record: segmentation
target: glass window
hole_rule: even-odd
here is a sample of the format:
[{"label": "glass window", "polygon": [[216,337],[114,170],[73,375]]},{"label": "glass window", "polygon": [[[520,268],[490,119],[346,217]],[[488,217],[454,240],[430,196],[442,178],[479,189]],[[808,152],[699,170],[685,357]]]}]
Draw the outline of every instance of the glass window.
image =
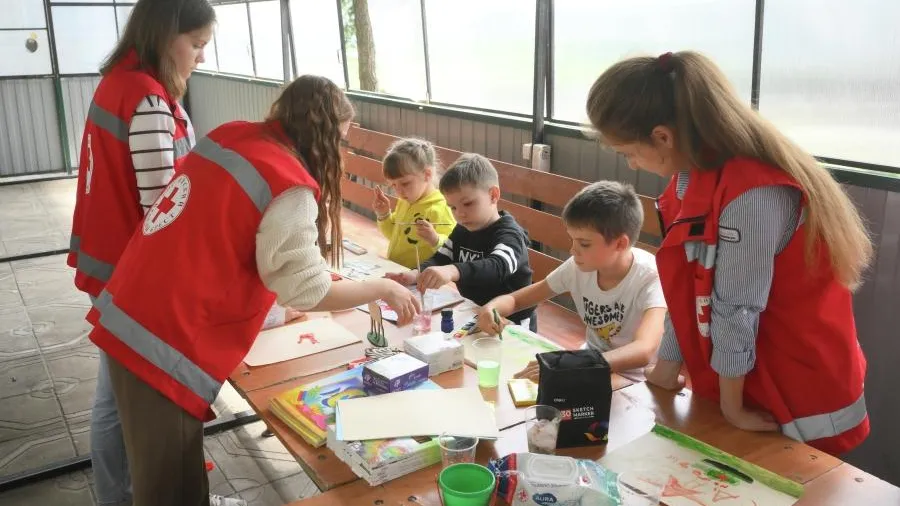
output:
[{"label": "glass window", "polygon": [[900,63],[900,44],[896,24],[900,16],[900,3],[877,0],[859,0],[855,2],[830,2],[827,9],[813,0],[780,0],[766,3],[763,44],[760,95],[760,112],[772,121],[794,140],[814,155],[900,167]]},{"label": "glass window", "polygon": [[[347,45],[348,72],[350,79],[350,88],[389,94],[414,99],[423,99],[427,96],[420,2],[416,0],[368,0],[368,10],[374,40],[375,68],[377,79],[377,87],[360,79],[363,70],[360,66],[360,57],[363,50],[356,29],[352,24],[346,28],[349,36]],[[345,24],[355,20],[356,14],[351,8],[345,8]]]},{"label": "glass window", "polygon": [[60,74],[98,73],[101,62],[112,50],[117,40],[115,10],[110,7],[58,6],[52,8],[52,12]]},{"label": "glass window", "polygon": [[284,80],[282,37],[280,8],[278,0],[249,3],[253,45],[256,65],[256,77]]},{"label": "glass window", "polygon": [[5,55],[0,60],[0,76],[41,75],[48,75],[52,73],[47,30],[41,30],[28,31],[23,30],[0,31],[0,54]]},{"label": "glass window", "polygon": [[246,3],[214,6],[217,18],[216,31],[216,39],[219,71],[233,74],[254,75],[251,51],[250,36]]},{"label": "glass window", "polygon": [[453,2],[444,0],[425,0],[426,10],[433,101],[521,113],[530,113],[533,106],[535,2],[520,0],[458,0]]},{"label": "glass window", "polygon": [[617,61],[631,56],[646,55],[657,56],[669,51],[692,50],[701,52],[712,58],[723,70],[741,96],[749,103],[751,92],[752,63],[755,10],[755,0],[634,0],[627,2],[598,2],[591,0],[566,0],[554,3],[554,118],[586,123],[585,101],[590,87],[603,71]]},{"label": "glass window", "polygon": [[341,42],[336,3],[332,1],[310,0],[291,0],[290,4],[296,63],[298,74],[313,74],[327,77],[340,86],[345,87],[343,68],[341,60]]},{"label": "glass window", "polygon": [[42,0],[14,0],[10,3],[8,0],[3,3],[3,14],[0,18],[0,28],[21,28],[26,29],[45,28],[46,26]]},{"label": "glass window", "polygon": [[131,12],[134,6],[116,6],[116,15],[119,33],[120,38],[124,32]]}]

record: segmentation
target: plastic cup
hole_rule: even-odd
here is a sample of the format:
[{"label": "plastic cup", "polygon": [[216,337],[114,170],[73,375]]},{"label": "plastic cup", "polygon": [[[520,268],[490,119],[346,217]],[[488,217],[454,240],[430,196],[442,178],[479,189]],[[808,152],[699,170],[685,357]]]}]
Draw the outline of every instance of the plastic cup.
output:
[{"label": "plastic cup", "polygon": [[525,409],[525,419],[528,449],[530,453],[553,455],[555,454],[557,438],[561,419],[561,413],[557,408],[545,405],[534,405]]},{"label": "plastic cup", "polygon": [[617,486],[621,506],[658,506],[668,478],[665,474],[649,469],[645,470],[640,469],[625,471],[617,475]]},{"label": "plastic cup", "polygon": [[471,463],[475,461],[476,448],[479,440],[477,437],[457,436],[446,433],[442,433],[438,439],[438,443],[441,450],[442,462],[442,467],[447,467],[454,464],[463,463]]},{"label": "plastic cup", "polygon": [[432,324],[432,315],[434,303],[434,294],[427,291],[421,296],[422,308],[421,312],[416,315],[413,320],[413,327],[414,335],[423,335],[431,332]]},{"label": "plastic cup", "polygon": [[438,478],[439,488],[444,506],[485,506],[489,505],[495,486],[495,476],[490,470],[483,466],[472,463],[462,463],[452,465],[443,469]]},{"label": "plastic cup", "polygon": [[494,388],[498,386],[500,375],[500,367],[502,356],[502,341],[496,337],[486,337],[477,339],[473,343],[473,351],[475,358],[479,386],[485,388]]}]

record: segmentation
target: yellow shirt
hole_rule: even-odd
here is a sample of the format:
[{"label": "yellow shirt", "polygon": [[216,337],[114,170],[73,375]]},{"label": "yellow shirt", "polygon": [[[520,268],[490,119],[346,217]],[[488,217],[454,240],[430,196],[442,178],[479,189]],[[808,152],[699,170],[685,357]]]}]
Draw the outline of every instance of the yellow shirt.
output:
[{"label": "yellow shirt", "polygon": [[[444,242],[455,226],[456,222],[444,197],[439,190],[434,189],[412,204],[400,198],[395,209],[386,219],[378,221],[378,227],[382,234],[389,239],[387,257],[392,261],[411,269],[417,268],[416,261],[416,249],[418,249],[419,260],[423,262],[431,257]],[[424,219],[434,224],[434,228],[439,237],[437,245],[433,246],[418,236],[414,222],[419,218]]]}]

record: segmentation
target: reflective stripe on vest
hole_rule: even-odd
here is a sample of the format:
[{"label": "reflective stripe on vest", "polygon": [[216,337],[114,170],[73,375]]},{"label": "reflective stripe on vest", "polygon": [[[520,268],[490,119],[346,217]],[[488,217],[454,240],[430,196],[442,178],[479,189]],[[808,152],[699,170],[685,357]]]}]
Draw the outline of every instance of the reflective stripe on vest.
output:
[{"label": "reflective stripe on vest", "polygon": [[830,413],[815,415],[796,419],[789,423],[782,425],[783,434],[792,439],[803,442],[837,436],[856,427],[865,420],[867,413],[864,395],[861,395],[855,402],[846,407]]},{"label": "reflective stripe on vest", "polygon": [[188,154],[191,150],[191,140],[187,137],[182,137],[174,141],[174,155],[175,159],[179,159]]},{"label": "reflective stripe on vest", "polygon": [[119,140],[127,143],[129,139],[129,128],[127,124],[115,115],[97,105],[96,103],[92,102],[89,109],[88,119],[101,128]]},{"label": "reflective stripe on vest", "polygon": [[108,282],[112,274],[114,267],[113,265],[103,262],[87,254],[80,250],[80,237],[72,235],[70,239],[70,252],[75,254],[77,259],[76,268],[79,271],[91,277],[103,282]]},{"label": "reflective stripe on vest", "polygon": [[99,322],[105,329],[138,354],[210,404],[214,401],[222,385],[181,353],[137,322],[115,305],[109,292],[104,290],[97,299],[95,307],[101,314]]},{"label": "reflective stripe on vest", "polygon": [[702,266],[708,269],[713,267],[715,265],[716,253],[716,245],[707,243],[702,241],[686,241],[684,245],[687,261],[690,262],[698,260]]},{"label": "reflective stripe on vest", "polygon": [[200,140],[195,147],[194,152],[226,170],[244,191],[262,214],[273,198],[269,185],[252,164],[235,151],[223,148],[207,137]]}]

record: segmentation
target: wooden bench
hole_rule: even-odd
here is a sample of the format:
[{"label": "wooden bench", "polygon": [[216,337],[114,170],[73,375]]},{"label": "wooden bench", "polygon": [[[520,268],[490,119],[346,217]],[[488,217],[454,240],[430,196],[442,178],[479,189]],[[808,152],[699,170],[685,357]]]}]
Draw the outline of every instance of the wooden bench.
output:
[{"label": "wooden bench", "polygon": [[[374,189],[364,183],[385,184],[381,161],[390,145],[400,137],[362,128],[355,123],[348,132],[347,145],[343,148],[346,176],[342,180],[342,191],[345,200],[363,208],[371,209]],[[548,207],[562,208],[577,192],[591,183],[496,160],[490,160],[499,174],[501,193],[536,202]],[[569,251],[571,242],[560,216],[502,198],[498,207],[508,212],[527,230],[531,239],[556,250]],[[661,236],[653,197],[640,196],[644,212],[644,221],[641,232],[643,236],[656,243]],[[534,280],[542,280],[563,261],[529,247],[529,260],[534,273]],[[449,165],[460,156],[462,152],[442,147],[435,146],[438,156],[444,164]],[[640,241],[637,246],[653,253],[657,250],[656,245]],[[391,198],[392,204],[396,204],[396,199]]]}]

